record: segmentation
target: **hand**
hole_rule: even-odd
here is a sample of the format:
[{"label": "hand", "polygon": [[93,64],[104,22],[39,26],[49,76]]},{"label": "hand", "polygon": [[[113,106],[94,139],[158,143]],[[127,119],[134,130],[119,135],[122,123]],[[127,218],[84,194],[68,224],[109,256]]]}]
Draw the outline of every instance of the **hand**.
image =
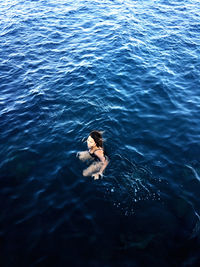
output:
[{"label": "hand", "polygon": [[94,179],[95,180],[103,177],[103,174],[99,172],[92,175],[92,176]]}]

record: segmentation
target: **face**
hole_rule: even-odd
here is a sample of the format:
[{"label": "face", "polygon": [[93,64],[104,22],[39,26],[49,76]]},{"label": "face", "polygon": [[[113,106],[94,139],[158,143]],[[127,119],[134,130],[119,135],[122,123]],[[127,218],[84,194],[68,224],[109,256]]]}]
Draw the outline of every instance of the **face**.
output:
[{"label": "face", "polygon": [[89,149],[95,146],[96,144],[94,140],[90,135],[87,139],[87,145]]}]

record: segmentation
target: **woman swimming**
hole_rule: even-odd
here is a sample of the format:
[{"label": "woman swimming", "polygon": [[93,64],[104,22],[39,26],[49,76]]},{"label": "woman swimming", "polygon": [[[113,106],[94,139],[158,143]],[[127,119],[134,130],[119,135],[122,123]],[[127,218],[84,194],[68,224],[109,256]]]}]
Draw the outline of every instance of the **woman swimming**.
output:
[{"label": "woman swimming", "polygon": [[79,159],[83,161],[90,160],[94,160],[95,162],[91,164],[88,168],[83,171],[83,176],[91,176],[95,179],[99,179],[99,177],[103,176],[103,173],[108,164],[109,163],[108,158],[103,148],[103,143],[102,134],[98,131],[92,131],[87,139],[87,144],[89,151],[83,151],[78,153],[78,155]]}]

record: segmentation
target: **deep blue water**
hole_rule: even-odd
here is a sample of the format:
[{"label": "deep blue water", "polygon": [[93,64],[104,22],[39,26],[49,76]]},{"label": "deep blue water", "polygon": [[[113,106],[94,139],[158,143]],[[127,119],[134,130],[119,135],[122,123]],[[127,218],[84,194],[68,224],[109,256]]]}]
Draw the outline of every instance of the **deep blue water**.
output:
[{"label": "deep blue water", "polygon": [[[0,266],[7,266],[131,266],[199,266],[200,258],[200,85],[200,5],[198,0],[175,1],[171,0],[145,1],[123,0],[97,0],[93,1],[73,0],[26,1],[18,0],[0,1],[0,208]],[[91,178],[81,176],[86,165],[76,158],[76,152],[86,149],[85,139],[93,129],[104,130],[105,144],[110,160],[103,179],[95,181]]]}]

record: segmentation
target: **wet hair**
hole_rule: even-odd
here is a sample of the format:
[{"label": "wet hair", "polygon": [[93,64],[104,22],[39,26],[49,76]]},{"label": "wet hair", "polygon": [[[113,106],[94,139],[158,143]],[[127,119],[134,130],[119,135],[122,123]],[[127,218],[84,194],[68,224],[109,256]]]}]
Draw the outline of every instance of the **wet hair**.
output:
[{"label": "wet hair", "polygon": [[103,148],[103,140],[101,132],[95,130],[91,132],[90,135],[94,140],[98,148],[99,147]]}]

